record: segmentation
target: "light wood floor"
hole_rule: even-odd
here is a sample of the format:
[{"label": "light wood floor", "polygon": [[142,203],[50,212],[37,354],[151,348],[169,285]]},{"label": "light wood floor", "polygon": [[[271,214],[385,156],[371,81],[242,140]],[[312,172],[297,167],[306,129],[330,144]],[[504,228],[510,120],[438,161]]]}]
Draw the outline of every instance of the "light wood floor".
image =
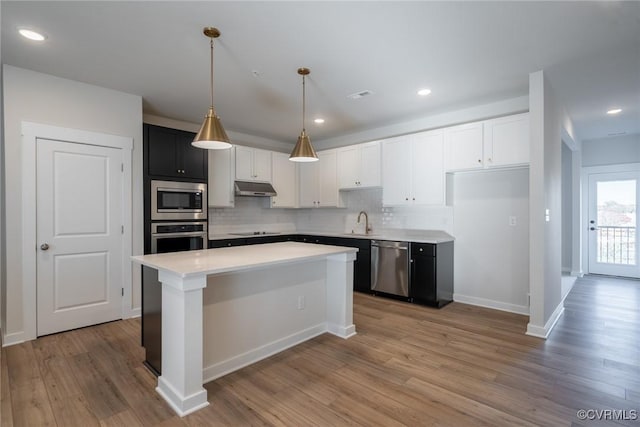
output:
[{"label": "light wood floor", "polygon": [[143,352],[139,345],[139,320],[120,321],[46,337],[2,350],[1,426],[111,426],[306,425],[421,426],[563,426],[638,425],[640,421],[579,421],[575,414],[578,409],[640,410],[640,282],[589,277],[579,280],[565,303],[565,312],[548,341],[525,336],[527,317],[455,303],[438,310],[358,294],[355,298],[354,316],[358,335],[346,341],[326,334],[206,385],[211,406],[180,420],[155,393],[155,378],[142,366]]}]

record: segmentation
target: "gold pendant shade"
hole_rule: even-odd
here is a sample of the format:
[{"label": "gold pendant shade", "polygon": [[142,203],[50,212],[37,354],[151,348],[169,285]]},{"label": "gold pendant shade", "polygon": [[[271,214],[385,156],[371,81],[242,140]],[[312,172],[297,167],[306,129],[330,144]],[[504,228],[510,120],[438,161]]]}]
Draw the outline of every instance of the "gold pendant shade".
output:
[{"label": "gold pendant shade", "polygon": [[219,30],[212,27],[205,27],[203,31],[204,35],[210,38],[210,56],[211,60],[210,64],[211,90],[211,104],[207,113],[204,121],[198,133],[192,143],[193,146],[205,149],[227,149],[231,147],[230,141],[215,111],[213,104],[213,45],[214,39],[220,36]]},{"label": "gold pendant shade", "polygon": [[293,150],[290,155],[289,160],[297,162],[311,162],[319,160],[317,155],[312,145],[309,137],[306,133],[305,126],[305,104],[306,100],[305,87],[305,76],[311,73],[308,68],[299,68],[297,72],[302,76],[303,90],[302,126],[302,131]]}]

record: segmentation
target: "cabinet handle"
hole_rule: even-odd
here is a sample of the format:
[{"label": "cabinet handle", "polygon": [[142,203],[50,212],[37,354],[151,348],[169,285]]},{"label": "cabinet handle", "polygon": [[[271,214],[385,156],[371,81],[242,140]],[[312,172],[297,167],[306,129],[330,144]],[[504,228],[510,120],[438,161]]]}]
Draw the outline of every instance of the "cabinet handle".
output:
[{"label": "cabinet handle", "polygon": [[490,158],[488,158],[488,162],[492,162],[492,159]]},{"label": "cabinet handle", "polygon": [[416,197],[412,198],[413,201],[417,200],[414,198]]},{"label": "cabinet handle", "polygon": [[478,159],[478,163],[482,163],[482,160],[480,159]]},{"label": "cabinet handle", "polygon": [[407,201],[410,199],[408,197],[404,199]]}]

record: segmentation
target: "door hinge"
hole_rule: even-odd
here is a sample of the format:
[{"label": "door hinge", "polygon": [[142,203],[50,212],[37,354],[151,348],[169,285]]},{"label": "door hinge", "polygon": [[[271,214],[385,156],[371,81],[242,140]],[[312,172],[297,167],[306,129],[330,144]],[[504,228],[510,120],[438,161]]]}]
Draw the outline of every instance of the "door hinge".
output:
[{"label": "door hinge", "polygon": [[125,171],[124,170],[124,165],[125,164],[121,163],[121,172]]},{"label": "door hinge", "polygon": [[121,296],[124,296],[124,288],[121,288]]},{"label": "door hinge", "polygon": [[124,234],[124,225],[122,225],[121,228],[121,234]]}]

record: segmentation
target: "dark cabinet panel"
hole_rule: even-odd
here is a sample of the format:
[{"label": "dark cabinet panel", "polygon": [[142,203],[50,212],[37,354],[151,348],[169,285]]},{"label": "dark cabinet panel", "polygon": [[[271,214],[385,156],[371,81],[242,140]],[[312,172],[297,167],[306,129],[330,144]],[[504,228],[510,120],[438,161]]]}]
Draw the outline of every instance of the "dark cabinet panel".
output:
[{"label": "dark cabinet panel", "polygon": [[[411,271],[411,297],[415,300],[420,300],[426,302],[436,302],[436,257],[426,253],[425,248],[419,248],[414,244],[412,248]],[[419,252],[421,250],[424,252]]]},{"label": "dark cabinet panel", "polygon": [[209,241],[209,248],[217,248],[230,246],[234,246],[291,241],[322,244],[338,246],[354,247],[359,249],[354,265],[354,290],[367,293],[370,293],[371,261],[371,244],[369,239],[357,239],[328,236],[299,235],[294,234],[292,235],[264,236],[249,237],[244,239],[235,239],[213,240]]},{"label": "dark cabinet panel", "polygon": [[411,279],[410,296],[414,302],[440,307],[452,301],[453,299],[453,242],[436,244],[411,243]]},{"label": "dark cabinet panel", "polygon": [[252,244],[275,243],[288,241],[290,236],[284,235],[275,235],[273,236],[261,236],[249,238],[247,240],[247,244],[251,245]]},{"label": "dark cabinet panel", "polygon": [[221,240],[210,240],[209,242],[209,246],[208,246],[210,249],[217,248],[236,246],[242,246],[247,245],[247,239],[223,239]]},{"label": "dark cabinet panel", "polygon": [[371,244],[370,240],[366,239],[347,238],[328,236],[303,236],[303,241],[313,243],[338,246],[353,247],[359,249],[354,264],[354,290],[360,292],[371,293]]},{"label": "dark cabinet panel", "polygon": [[178,149],[178,157],[181,158],[181,170],[183,171],[182,175],[189,178],[208,180],[208,150],[195,147],[191,144],[196,134],[181,132],[178,135],[177,145]]},{"label": "dark cabinet panel", "polygon": [[145,148],[147,159],[147,175],[155,177],[184,178],[205,181],[207,177],[208,156],[206,150],[194,147],[190,144],[196,134],[183,131],[145,124]]}]

